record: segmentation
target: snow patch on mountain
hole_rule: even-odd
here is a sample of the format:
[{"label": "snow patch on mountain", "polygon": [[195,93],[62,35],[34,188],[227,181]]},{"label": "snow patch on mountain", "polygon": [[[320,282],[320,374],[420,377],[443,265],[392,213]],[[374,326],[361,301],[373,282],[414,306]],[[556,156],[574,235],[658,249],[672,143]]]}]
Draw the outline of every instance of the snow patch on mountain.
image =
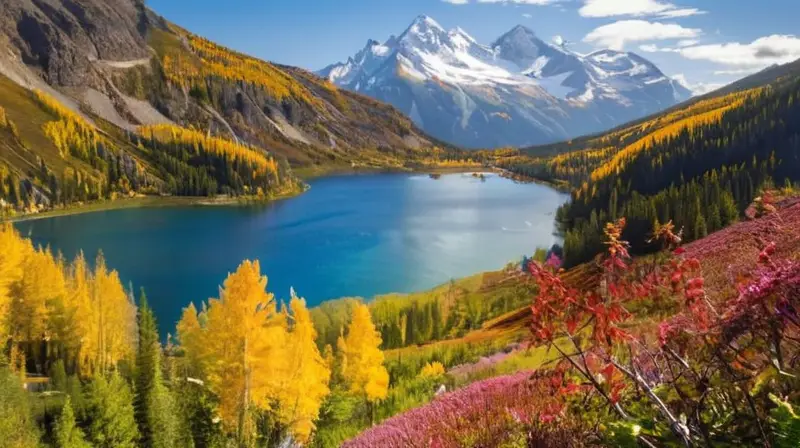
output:
[{"label": "snow patch on mountain", "polygon": [[537,144],[602,130],[662,110],[690,97],[691,93],[683,84],[666,76],[652,63],[633,53],[602,50],[584,56],[571,51],[563,39],[556,43],[542,41],[527,27],[517,26],[490,45],[483,45],[461,28],[446,30],[432,18],[419,15],[403,33],[384,42],[369,40],[364,48],[343,63],[333,64],[318,72],[336,85],[389,102],[408,114],[427,131],[436,137],[470,147]]}]

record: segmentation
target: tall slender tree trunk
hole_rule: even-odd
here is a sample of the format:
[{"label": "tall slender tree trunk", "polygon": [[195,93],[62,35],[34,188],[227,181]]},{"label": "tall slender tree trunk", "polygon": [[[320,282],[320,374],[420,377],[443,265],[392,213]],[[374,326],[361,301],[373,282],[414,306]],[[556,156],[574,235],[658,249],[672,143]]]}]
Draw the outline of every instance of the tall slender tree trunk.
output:
[{"label": "tall slender tree trunk", "polygon": [[246,334],[245,336],[243,346],[244,385],[244,388],[242,396],[242,402],[239,417],[239,446],[243,448],[246,446],[246,434],[245,436],[246,427],[247,411],[249,399],[250,379],[250,374],[247,360],[248,340]]}]

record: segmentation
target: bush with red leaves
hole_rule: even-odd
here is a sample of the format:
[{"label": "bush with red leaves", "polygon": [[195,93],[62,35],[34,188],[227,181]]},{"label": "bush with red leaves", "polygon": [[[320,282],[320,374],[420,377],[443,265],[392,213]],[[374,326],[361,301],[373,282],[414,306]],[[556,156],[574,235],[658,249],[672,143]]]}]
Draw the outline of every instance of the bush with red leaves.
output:
[{"label": "bush with red leaves", "polygon": [[[769,446],[771,438],[767,417],[774,404],[768,397],[769,393],[797,400],[800,353],[800,321],[797,310],[800,305],[800,262],[772,258],[780,248],[774,243],[765,244],[746,270],[738,272],[735,293],[720,297],[708,297],[701,262],[679,247],[682,238],[670,224],[658,227],[653,239],[663,243],[664,251],[650,264],[641,263],[634,268],[628,252],[628,243],[619,239],[626,224],[624,219],[606,226],[608,253],[602,264],[603,274],[597,290],[580,291],[568,286],[553,268],[533,262],[528,267],[539,288],[539,294],[533,299],[531,330],[535,342],[553,347],[561,353],[561,365],[591,388],[592,394],[601,397],[611,418],[626,424],[640,444],[650,446],[677,443],[687,446],[717,444]],[[657,335],[631,331],[640,317],[629,311],[644,301],[679,309],[678,313],[657,325]],[[769,216],[780,213],[770,208]],[[571,349],[563,348],[566,340]]]}]

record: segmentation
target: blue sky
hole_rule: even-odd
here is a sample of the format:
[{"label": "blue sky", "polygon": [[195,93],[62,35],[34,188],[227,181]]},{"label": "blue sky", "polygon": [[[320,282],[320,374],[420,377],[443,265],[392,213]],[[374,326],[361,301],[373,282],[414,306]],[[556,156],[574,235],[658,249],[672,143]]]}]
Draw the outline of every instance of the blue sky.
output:
[{"label": "blue sky", "polygon": [[689,83],[709,86],[730,82],[769,65],[800,58],[800,38],[793,36],[799,32],[800,0],[426,0],[147,0],[151,8],[180,25],[222,44],[264,59],[314,70],[347,58],[363,47],[369,37],[382,41],[390,35],[401,33],[418,14],[430,15],[447,29],[460,26],[480,42],[488,44],[515,25],[524,24],[546,41],[558,35],[572,42],[574,51],[586,52],[605,47],[634,51],[656,63],[668,75],[683,75]]}]

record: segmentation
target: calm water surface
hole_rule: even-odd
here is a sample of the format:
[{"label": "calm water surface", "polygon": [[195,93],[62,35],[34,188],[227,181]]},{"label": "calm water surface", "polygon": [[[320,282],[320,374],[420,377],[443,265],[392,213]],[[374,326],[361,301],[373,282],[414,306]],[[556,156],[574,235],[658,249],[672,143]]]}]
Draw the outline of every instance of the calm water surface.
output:
[{"label": "calm water surface", "polygon": [[145,288],[163,332],[172,331],[183,307],[193,300],[195,304],[217,295],[218,287],[243,259],[260,259],[263,273],[269,277],[268,289],[280,298],[287,298],[291,286],[312,305],[334,298],[349,296],[370,297],[387,292],[414,292],[481,271],[498,269],[539,247],[557,242],[554,232],[554,211],[569,197],[542,185],[517,183],[492,175],[484,182],[462,174],[443,175],[438,181],[422,175],[382,174],[323,178],[312,181],[310,192],[296,198],[256,207],[190,207],[126,209],[23,222],[16,226],[40,244],[47,245],[71,258],[82,248],[90,259],[102,248],[109,266],[119,271],[124,282]]}]

